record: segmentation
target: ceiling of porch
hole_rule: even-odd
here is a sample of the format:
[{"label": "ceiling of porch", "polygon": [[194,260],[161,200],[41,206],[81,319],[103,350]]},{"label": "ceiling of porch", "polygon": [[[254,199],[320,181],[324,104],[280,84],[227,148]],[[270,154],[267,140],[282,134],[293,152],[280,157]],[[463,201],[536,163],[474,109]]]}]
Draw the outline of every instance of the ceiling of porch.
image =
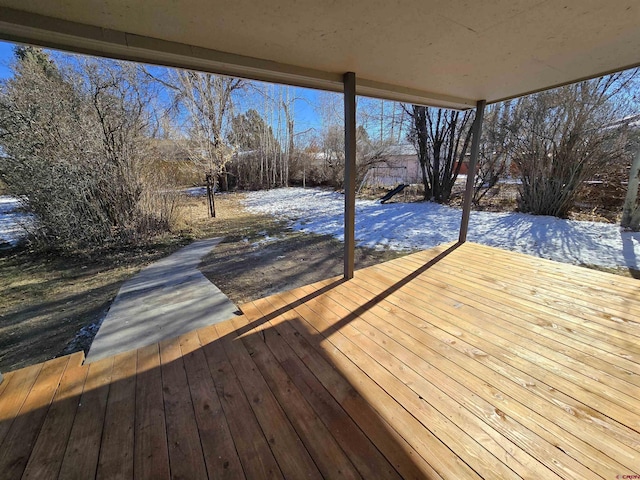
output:
[{"label": "ceiling of porch", "polygon": [[319,0],[236,0],[232,2],[217,0],[64,0],[46,3],[40,0],[0,0],[0,38],[104,55],[337,91],[342,90],[341,75],[349,70],[358,74],[358,94],[426,104],[466,108],[485,98],[490,103],[640,64],[640,3],[631,1],[589,0],[493,0],[489,1],[449,0],[357,0],[341,1]]}]

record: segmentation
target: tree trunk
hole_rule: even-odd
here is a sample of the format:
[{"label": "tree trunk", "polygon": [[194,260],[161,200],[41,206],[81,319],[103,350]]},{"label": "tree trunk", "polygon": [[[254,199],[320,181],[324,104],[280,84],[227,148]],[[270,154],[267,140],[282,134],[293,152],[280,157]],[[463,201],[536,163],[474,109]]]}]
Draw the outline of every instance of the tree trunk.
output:
[{"label": "tree trunk", "polygon": [[431,191],[427,174],[426,167],[425,163],[421,162],[420,163],[421,171],[422,175],[422,179],[424,188],[424,194],[423,196],[424,200],[429,200],[431,195]]},{"label": "tree trunk", "polygon": [[209,213],[212,218],[216,218],[215,205],[215,201],[214,197],[215,185],[214,177],[212,173],[206,173],[207,196],[208,200]]}]

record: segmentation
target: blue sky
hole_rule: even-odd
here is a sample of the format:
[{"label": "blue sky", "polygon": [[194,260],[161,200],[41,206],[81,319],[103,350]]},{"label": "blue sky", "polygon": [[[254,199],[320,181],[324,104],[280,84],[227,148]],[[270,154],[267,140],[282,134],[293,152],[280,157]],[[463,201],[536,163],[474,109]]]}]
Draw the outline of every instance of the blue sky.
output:
[{"label": "blue sky", "polygon": [[[329,102],[332,106],[331,123],[342,124],[342,102],[340,94],[323,92],[316,90],[297,87],[288,87],[289,97],[296,100],[293,105],[295,135],[306,133],[304,143],[312,137],[319,137],[322,129],[322,116],[319,110],[322,102],[327,100],[329,96],[335,96],[333,101]],[[13,59],[13,50],[14,44],[0,41],[0,80],[10,77],[12,73],[9,67]],[[244,94],[236,106],[236,114],[244,112],[250,108],[254,108],[264,115],[264,96],[249,93]],[[372,137],[381,134],[380,122],[371,122],[359,116],[358,121],[362,123]],[[359,98],[358,105],[366,107],[369,112],[374,112],[383,105],[378,100]],[[273,84],[264,84],[267,86],[261,90],[277,98],[281,94],[286,97],[286,91],[284,87],[273,86]],[[285,122],[283,113],[280,120],[280,130],[284,136],[285,128]],[[276,117],[270,121],[275,132],[278,128]],[[385,102],[383,109],[390,110],[392,102]],[[359,108],[359,113],[364,110]],[[270,119],[265,119],[268,123]]]},{"label": "blue sky", "polygon": [[7,78],[11,73],[9,68],[9,64],[13,56],[13,44],[5,42],[0,42],[0,79]]},{"label": "blue sky", "polygon": [[[290,94],[292,98],[299,98],[295,102],[294,108],[295,116],[295,128],[296,132],[302,132],[312,128],[319,129],[320,121],[320,117],[316,110],[316,106],[318,103],[318,92],[314,90],[296,87],[290,89]],[[13,50],[14,44],[0,41],[0,80],[11,76],[11,71],[9,66],[13,58]]]}]

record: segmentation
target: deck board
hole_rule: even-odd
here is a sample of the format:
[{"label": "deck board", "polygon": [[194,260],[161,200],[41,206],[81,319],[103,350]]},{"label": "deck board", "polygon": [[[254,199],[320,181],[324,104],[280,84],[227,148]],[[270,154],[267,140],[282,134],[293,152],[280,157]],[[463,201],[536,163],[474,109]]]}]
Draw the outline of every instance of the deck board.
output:
[{"label": "deck board", "polygon": [[197,422],[208,474],[211,478],[222,479],[236,479],[243,478],[244,474],[233,439],[216,390],[216,386],[209,372],[208,366],[196,331],[180,336],[180,344],[187,373],[189,388],[193,401],[194,412]]},{"label": "deck board", "polygon": [[[524,338],[518,335],[512,335],[509,329],[500,324],[499,319],[479,323],[477,316],[464,316],[465,312],[459,311],[458,315],[462,321],[467,320],[471,328],[481,328],[482,332],[475,332],[491,339],[492,343],[505,346],[506,343],[513,342],[523,348],[517,350],[519,356],[538,364],[567,378],[576,383],[581,384],[595,392],[609,397],[613,403],[624,405],[635,402],[631,394],[637,393],[637,387],[631,383],[608,374],[599,366],[595,374],[584,368],[581,363],[566,355],[562,356],[552,349],[535,342],[534,337]],[[400,301],[409,301],[417,308],[425,308],[427,304],[438,306],[438,297],[427,297],[430,301],[426,301],[419,289],[407,293],[403,293]],[[610,384],[616,388],[602,391],[602,383]],[[569,368],[561,368],[559,364],[564,363]],[[376,278],[372,274],[370,278]]]},{"label": "deck board", "polygon": [[[523,305],[501,292],[494,291],[460,280],[456,277],[433,276],[416,279],[416,287],[424,297],[436,297],[447,302],[445,308],[453,308],[457,311],[467,311],[474,316],[485,315],[489,323],[492,318],[506,319],[530,332],[541,333],[561,343],[568,339],[574,340],[574,345],[578,345],[583,352],[589,351],[598,358],[605,356],[614,366],[631,371],[637,375],[640,371],[640,364],[632,354],[614,345],[611,336],[603,336],[586,328],[589,326],[576,326],[575,322],[583,322],[580,318],[568,318],[555,315],[540,315],[521,308]],[[379,267],[386,273],[390,271],[407,272],[395,264],[386,264]],[[462,295],[465,302],[459,301]]]},{"label": "deck board", "polygon": [[[378,305],[374,308],[381,312],[379,316],[385,319],[384,331],[393,332],[399,330],[427,345],[431,345],[435,354],[452,359],[475,376],[487,381],[494,380],[511,396],[520,399],[532,409],[538,405],[543,417],[550,406],[558,407],[580,418],[589,420],[589,426],[601,431],[596,436],[604,440],[608,445],[609,439],[600,435],[604,433],[622,441],[632,447],[637,446],[637,434],[587,406],[579,403],[572,397],[544,383],[546,372],[530,367],[527,372],[527,363],[517,361],[517,357],[510,356],[509,351],[498,348],[470,330],[460,329],[465,325],[459,317],[439,310],[435,302],[429,302],[429,308],[433,315],[426,319],[409,311],[396,308],[394,304],[385,308]],[[366,296],[371,293],[367,290],[354,285],[349,291]],[[551,404],[539,403],[537,399],[530,397],[530,392]],[[582,428],[582,424],[578,423],[567,428]],[[536,379],[529,373],[542,372]],[[468,361],[472,357],[478,364]],[[405,324],[399,329],[400,320]],[[491,319],[478,318],[484,322]],[[564,420],[563,416],[556,421]],[[396,322],[388,321],[396,318]]]},{"label": "deck board", "polygon": [[260,373],[253,358],[246,349],[243,343],[236,338],[235,327],[231,321],[216,325],[223,348],[239,382],[269,443],[271,449],[285,478],[322,478],[319,471],[299,436],[291,424],[264,377]]},{"label": "deck board", "polygon": [[216,385],[223,410],[229,425],[242,466],[247,478],[253,478],[278,479],[283,478],[282,473],[265,437],[258,421],[227,357],[219,342],[220,336],[216,327],[212,327],[197,332],[203,346],[211,374]]},{"label": "deck board", "polygon": [[[623,358],[629,358],[637,365],[637,360],[640,350],[634,336],[619,331],[613,327],[613,323],[608,326],[597,323],[585,318],[579,313],[567,313],[558,311],[545,305],[546,297],[539,298],[513,295],[501,288],[491,288],[468,279],[464,278],[459,274],[451,275],[434,269],[431,276],[417,279],[414,285],[407,286],[411,289],[419,288],[418,284],[429,284],[427,293],[451,295],[456,295],[455,304],[462,306],[476,302],[482,303],[489,308],[489,313],[502,312],[521,321],[526,319],[525,328],[530,322],[546,327],[548,331],[558,330],[563,334],[576,337],[586,344],[591,344],[595,339],[603,349]],[[393,269],[403,268],[396,264]],[[408,271],[406,266],[402,272]],[[384,266],[379,268],[389,269]],[[463,295],[464,301],[460,300]]]},{"label": "deck board", "polygon": [[[315,364],[321,360],[321,371],[314,371],[326,388],[333,388],[333,383],[338,381],[339,385],[333,392],[346,410],[380,450],[386,453],[390,446],[401,443],[401,447],[393,450],[394,457],[388,457],[394,466],[399,469],[405,466],[416,467],[416,478],[430,477],[435,469],[419,453],[402,434],[403,430],[413,435],[420,431],[417,420],[403,409],[397,409],[397,403],[382,391],[377,384],[359,369],[348,356],[348,352],[334,351],[335,355],[328,355],[326,350],[319,344],[314,333],[300,325],[301,317],[296,315],[293,319],[276,318],[270,322],[279,329],[284,329],[291,344],[295,344],[295,336],[305,339],[306,360]],[[460,463],[436,441],[431,446],[433,452],[439,455],[437,461],[444,470],[451,470]],[[278,300],[275,296],[268,299],[276,308],[287,304],[287,300]],[[421,445],[428,445],[429,439],[419,438]],[[372,408],[372,398],[378,399],[376,408]],[[340,381],[333,374],[336,369],[340,372]],[[472,475],[465,466],[461,464],[460,468]],[[399,470],[404,477],[408,475]]]},{"label": "deck board", "polygon": [[573,478],[605,479],[640,472],[640,281],[469,243],[460,246],[446,245],[357,271],[353,280],[329,279],[242,305],[243,316],[84,366],[78,353],[8,373],[0,389],[0,468],[2,478],[400,478]]},{"label": "deck board", "polygon": [[137,350],[136,406],[134,436],[135,440],[134,449],[134,478],[139,479],[160,480],[170,478],[170,473],[168,447],[163,396],[163,391],[159,349],[157,343]]},{"label": "deck board", "polygon": [[[544,282],[538,281],[534,288],[533,294],[540,293],[551,298],[571,299],[572,304],[581,306],[596,311],[602,311],[603,306],[609,312],[617,312],[621,315],[633,314],[637,319],[640,314],[640,306],[626,301],[623,295],[617,296],[611,296],[608,291],[603,289],[596,284],[589,284],[587,279],[584,284],[573,282],[567,274],[560,275],[533,268],[533,272],[538,280],[544,279]],[[516,285],[522,285],[521,279],[523,275],[532,275],[532,268],[526,265],[514,263],[504,266],[498,263],[492,265],[498,271],[503,279],[511,280]],[[452,259],[451,264],[473,271],[476,275],[483,273],[477,264],[464,263],[459,259]],[[637,294],[637,289],[622,289],[616,289],[621,293],[633,294],[634,290]],[[492,257],[480,254],[483,259],[489,259]],[[582,272],[575,273],[582,279]]]},{"label": "deck board", "polygon": [[32,448],[37,438],[47,413],[49,406],[58,387],[61,378],[69,362],[69,357],[61,357],[45,363],[24,402],[4,441],[4,446],[0,451],[0,472],[8,477],[17,477],[21,475],[25,468],[31,453]]},{"label": "deck board", "polygon": [[[531,371],[544,372],[542,368],[536,366],[536,357],[531,355],[527,357],[520,352],[512,358],[508,358],[509,352],[504,349],[500,352],[499,345],[514,345],[501,341],[500,337],[487,335],[486,326],[482,326],[482,334],[485,339],[468,337],[478,332],[471,319],[464,319],[460,316],[446,316],[440,313],[441,317],[431,316],[427,319],[433,325],[452,333],[456,340],[450,339],[446,346],[452,346],[465,340],[473,342],[456,355],[451,352],[445,352],[433,357],[432,364],[442,364],[444,359],[455,358],[457,365],[446,363],[441,367],[450,379],[466,384],[475,394],[493,403],[498,410],[502,421],[513,418],[521,419],[530,430],[546,439],[552,445],[569,435],[563,442],[571,446],[562,449],[566,451],[578,447],[582,455],[586,455],[586,461],[591,463],[591,458],[599,455],[599,451],[589,447],[588,442],[583,442],[571,435],[572,429],[568,427],[568,432],[563,432],[551,421],[545,418],[547,409],[554,406],[534,401],[529,390],[536,388],[540,378],[544,379],[545,373],[526,383],[524,389],[516,384],[509,383],[508,379],[477,367],[477,361],[486,357],[501,358],[520,368],[521,372]],[[436,302],[424,302],[408,295],[389,298],[391,302],[416,314],[427,308],[435,309]],[[552,465],[562,461],[553,457],[554,449],[550,449],[546,456],[538,455],[541,459],[550,460]],[[600,460],[594,460],[591,467],[597,470],[600,466]],[[582,428],[581,422],[573,422],[572,428]],[[568,421],[573,418],[562,416],[559,421]],[[514,430],[510,426],[504,434],[512,434]],[[539,445],[540,441],[536,440],[535,445]],[[414,332],[413,336],[418,336],[418,332]],[[579,475],[587,475],[584,471]],[[498,403],[495,399],[499,394]],[[475,406],[480,402],[476,401]]]},{"label": "deck board", "polygon": [[67,369],[62,378],[37,439],[30,453],[29,459],[24,472],[22,478],[34,480],[56,478],[59,472],[80,399],[89,369],[81,367],[71,358]]},{"label": "deck board", "polygon": [[[605,302],[600,299],[585,295],[577,299],[566,293],[561,293],[561,287],[555,287],[551,291],[542,287],[546,282],[546,277],[537,278],[538,283],[534,286],[522,284],[522,278],[526,273],[512,278],[498,267],[494,267],[493,275],[498,271],[501,275],[499,279],[484,272],[479,272],[473,268],[468,268],[461,264],[456,264],[452,261],[445,265],[435,265],[432,270],[442,274],[443,278],[454,279],[466,285],[470,284],[476,288],[482,287],[483,291],[500,292],[515,300],[532,311],[540,311],[563,318],[579,316],[590,324],[590,328],[621,338],[626,342],[630,338],[637,337],[640,333],[640,326],[633,320],[639,318],[628,311],[615,310],[613,306],[615,297],[611,298],[610,302]],[[591,302],[584,302],[588,298]],[[568,291],[567,286],[562,288]],[[411,261],[406,258],[405,262]]]},{"label": "deck board", "polygon": [[13,375],[13,372],[10,372],[2,374],[3,376],[2,382],[0,384],[0,401],[2,398],[3,392],[4,392],[7,386],[10,379]]},{"label": "deck board", "polygon": [[14,420],[21,408],[43,367],[43,364],[37,364],[21,369],[19,374],[14,374],[7,380],[7,384],[0,401],[0,444],[1,446],[12,425]]},{"label": "deck board", "polygon": [[[455,418],[456,425],[464,425],[468,434],[517,473],[522,474],[533,473],[540,478],[554,478],[553,474],[539,463],[523,449],[515,448],[515,444],[507,437],[511,436],[528,443],[530,451],[542,454],[540,443],[511,419],[498,415],[492,405],[479,399],[462,384],[451,382],[451,377],[439,370],[434,362],[429,362],[414,353],[424,349],[424,345],[419,342],[419,336],[413,332],[410,334],[388,321],[393,317],[384,312],[372,309],[361,316],[363,322],[351,323],[367,341],[365,345],[367,352],[375,352],[376,347],[386,350],[398,360],[385,362],[391,365],[396,364],[394,371],[397,377],[421,398],[426,398],[437,408],[450,418]],[[336,292],[335,297],[344,306],[349,305],[349,298]],[[506,435],[501,435],[499,430],[506,430]],[[445,365],[447,372],[452,365]],[[470,373],[464,372],[466,378]],[[466,405],[467,409],[461,408]]]},{"label": "deck board", "polygon": [[[354,466],[346,456],[330,433],[299,390],[293,383],[267,346],[265,341],[252,333],[244,338],[243,342],[249,354],[290,422],[324,478],[361,478]],[[248,324],[246,318],[241,317],[233,320],[234,326],[239,330]],[[324,441],[317,441],[320,437]]]},{"label": "deck board", "polygon": [[[264,328],[264,342],[278,360],[289,377],[310,404],[321,420],[363,478],[383,478],[396,479],[400,478],[398,474],[366,435],[343,408],[339,402],[304,363],[305,354],[300,358],[296,353],[295,347],[287,344],[284,334],[280,334],[275,328]],[[251,303],[244,306],[245,315],[249,318],[259,318],[263,315],[255,304]],[[264,325],[272,325],[269,321]],[[322,366],[322,359],[318,363]]]},{"label": "deck board", "polygon": [[[307,302],[311,310],[304,313],[305,320],[321,335],[342,352],[367,375],[376,382],[381,391],[371,393],[378,398],[386,395],[394,410],[402,408],[415,417],[418,422],[412,425],[410,429],[402,430],[403,436],[419,450],[439,451],[440,456],[445,454],[442,444],[452,451],[448,455],[454,455],[468,466],[470,457],[477,459],[474,468],[481,476],[487,477],[494,474],[502,478],[515,478],[514,472],[506,464],[499,462],[482,447],[473,435],[475,425],[468,425],[464,422],[456,423],[452,418],[455,414],[455,409],[449,399],[439,394],[434,385],[426,385],[418,375],[410,375],[409,367],[398,362],[396,358],[383,348],[377,349],[376,344],[353,326],[360,318],[355,318],[336,330],[334,324],[349,316],[349,310],[339,313],[331,311],[338,305],[329,305],[326,296]],[[468,478],[471,473],[465,468],[461,470],[459,462],[451,462],[449,474],[461,478]],[[407,384],[412,384],[414,388],[406,389]],[[331,356],[331,350],[327,348],[326,352]]]},{"label": "deck board", "polygon": [[114,358],[110,357],[94,363],[89,366],[85,386],[76,413],[59,474],[60,478],[75,479],[95,478],[98,463],[106,408],[113,368]]},{"label": "deck board", "polygon": [[136,350],[114,356],[113,371],[104,422],[104,428],[96,478],[103,479],[125,480],[133,478],[134,458],[135,400],[137,357]]},{"label": "deck board", "polygon": [[[561,367],[532,347],[527,348],[526,344],[532,339],[505,334],[489,322],[477,323],[459,314],[459,325],[467,325],[469,332],[488,339],[491,343],[501,347],[506,351],[516,356],[525,371],[533,369],[544,372],[540,375],[556,374],[552,377],[565,385],[569,382],[573,384],[573,391],[577,398],[589,397],[591,402],[596,400],[606,407],[606,414],[618,420],[623,419],[637,429],[640,428],[640,415],[632,407],[637,404],[637,399],[627,393],[631,387],[625,391],[618,390],[611,388],[603,388],[606,373],[599,370],[588,369],[577,366],[578,370]],[[434,304],[416,296],[422,296],[422,289],[411,287],[407,290],[412,290],[413,294],[403,292],[401,301],[409,300],[414,309],[418,314],[420,309],[424,309]],[[515,310],[517,303],[509,306],[514,317],[520,313]],[[523,345],[522,348],[513,348],[513,342]],[[499,303],[502,299],[494,298],[495,303]]]},{"label": "deck board", "polygon": [[169,450],[169,460],[172,478],[179,478],[196,480],[207,478],[207,472],[192,402],[178,338],[160,342],[160,353],[165,417]]}]

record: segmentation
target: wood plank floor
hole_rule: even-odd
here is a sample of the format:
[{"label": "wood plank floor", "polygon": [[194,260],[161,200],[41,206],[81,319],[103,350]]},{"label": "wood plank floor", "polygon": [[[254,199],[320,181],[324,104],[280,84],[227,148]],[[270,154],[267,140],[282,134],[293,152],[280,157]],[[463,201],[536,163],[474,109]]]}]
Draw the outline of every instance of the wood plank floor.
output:
[{"label": "wood plank floor", "polygon": [[349,282],[331,279],[245,304],[240,317],[166,341],[83,366],[81,353],[7,373],[0,387],[0,478],[128,479],[197,478],[446,478],[515,478],[612,479],[640,473],[640,281],[466,243],[462,246],[446,245],[362,270]]}]

